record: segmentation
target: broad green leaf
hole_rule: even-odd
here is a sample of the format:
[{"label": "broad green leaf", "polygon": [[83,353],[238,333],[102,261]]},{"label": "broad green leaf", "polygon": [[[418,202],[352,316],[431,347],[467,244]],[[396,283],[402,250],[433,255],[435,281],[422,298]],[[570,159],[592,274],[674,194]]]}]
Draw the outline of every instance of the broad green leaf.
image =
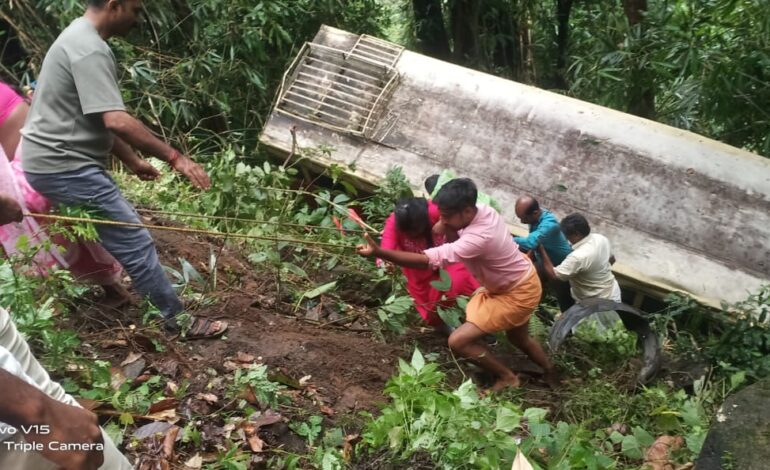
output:
[{"label": "broad green leaf", "polygon": [[458,389],[453,392],[453,394],[460,398],[461,404],[468,406],[477,403],[479,400],[476,385],[470,380],[466,380]]},{"label": "broad green leaf", "polygon": [[649,433],[641,427],[634,427],[633,430],[633,434],[636,438],[640,446],[644,448],[652,446],[655,442],[655,438]]},{"label": "broad green leaf", "polygon": [[697,426],[703,423],[703,413],[701,407],[697,403],[692,400],[687,400],[681,407],[680,415],[685,424],[689,426]]},{"label": "broad green leaf", "polygon": [[735,389],[745,382],[746,378],[746,370],[741,370],[731,375],[730,378],[731,389]]},{"label": "broad green leaf", "polygon": [[128,412],[125,412],[120,414],[119,419],[120,423],[125,426],[129,425],[134,424],[134,420],[132,414]]},{"label": "broad green leaf", "polygon": [[461,312],[456,308],[443,308],[439,306],[436,313],[443,322],[451,327],[456,328],[461,325]]},{"label": "broad green leaf", "polygon": [[343,204],[349,201],[350,197],[345,194],[341,193],[334,197],[333,202],[336,204]]},{"label": "broad green leaf", "polygon": [[643,453],[642,448],[639,443],[636,437],[632,435],[625,435],[621,443],[621,450],[624,455],[629,458],[634,459],[643,459]]},{"label": "broad green leaf", "polygon": [[701,450],[707,434],[704,429],[696,428],[694,432],[690,433],[685,436],[685,441],[688,449],[695,455],[700,454]]},{"label": "broad green leaf", "polygon": [[403,433],[403,428],[400,426],[396,426],[391,429],[388,433],[389,444],[392,449],[398,448],[400,445]]},{"label": "broad green leaf", "polygon": [[281,267],[294,274],[302,277],[307,278],[308,276],[306,272],[301,268],[292,263],[291,263],[286,262],[281,264]]},{"label": "broad green leaf", "polygon": [[425,361],[423,356],[419,350],[420,349],[415,349],[412,357],[411,364],[414,369],[418,372],[422,370],[425,365]]},{"label": "broad green leaf", "polygon": [[530,433],[535,437],[545,437],[551,434],[551,428],[550,424],[546,423],[531,423],[529,426]]},{"label": "broad green leaf", "polygon": [[324,284],[306,292],[303,294],[304,298],[313,299],[332,290],[336,288],[337,282],[333,280],[332,282]]},{"label": "broad green leaf", "polygon": [[496,421],[496,429],[505,432],[510,432],[519,427],[521,419],[521,415],[510,409],[505,407],[500,407],[497,412]]},{"label": "broad green leaf", "polygon": [[450,290],[452,282],[451,283],[451,278],[449,274],[446,270],[442,269],[439,272],[440,280],[431,281],[431,286],[437,290],[442,292],[446,292]]},{"label": "broad green leaf", "polygon": [[548,412],[547,410],[540,408],[529,408],[524,411],[523,416],[530,423],[541,423],[544,419]]}]

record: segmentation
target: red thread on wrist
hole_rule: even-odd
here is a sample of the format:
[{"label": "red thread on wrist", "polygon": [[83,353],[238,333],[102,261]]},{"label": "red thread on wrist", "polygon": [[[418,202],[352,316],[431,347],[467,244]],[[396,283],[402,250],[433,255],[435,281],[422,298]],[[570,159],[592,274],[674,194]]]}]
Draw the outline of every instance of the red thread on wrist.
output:
[{"label": "red thread on wrist", "polygon": [[175,162],[179,159],[180,155],[180,154],[177,150],[173,150],[168,159],[167,163],[173,168],[175,167]]}]

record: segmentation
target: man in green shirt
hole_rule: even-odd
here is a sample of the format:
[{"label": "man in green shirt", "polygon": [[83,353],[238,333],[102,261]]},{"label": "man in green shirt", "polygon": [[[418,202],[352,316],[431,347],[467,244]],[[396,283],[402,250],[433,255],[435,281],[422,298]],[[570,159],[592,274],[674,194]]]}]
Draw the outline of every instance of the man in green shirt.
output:
[{"label": "man in green shirt", "polygon": [[[134,148],[159,158],[189,179],[197,188],[208,189],[211,181],[203,168],[169,145],[155,137],[142,123],[127,113],[119,90],[115,58],[106,40],[111,37],[125,35],[137,22],[142,10],[141,0],[89,0],[85,15],[73,21],[59,36],[46,54],[27,121],[23,129],[22,165],[31,186],[56,204],[90,206],[107,219],[132,223],[141,223],[130,202],[127,202],[106,170],[108,155],[113,153],[142,180],[155,180],[160,173],[135,153]],[[162,313],[166,330],[171,333],[179,332],[176,316],[183,308],[160,264],[154,243],[148,231],[140,228],[99,225],[97,229],[103,245],[123,266],[132,279],[136,290],[151,301]],[[218,336],[224,332],[227,323],[194,318],[188,337]]]}]

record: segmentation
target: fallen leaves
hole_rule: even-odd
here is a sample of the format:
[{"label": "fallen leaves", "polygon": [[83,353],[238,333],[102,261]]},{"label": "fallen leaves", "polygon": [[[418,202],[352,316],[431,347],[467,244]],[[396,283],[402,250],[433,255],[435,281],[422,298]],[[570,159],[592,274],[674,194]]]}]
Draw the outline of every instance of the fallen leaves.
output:
[{"label": "fallen leaves", "polygon": [[139,470],[163,470],[172,469],[171,465],[175,460],[175,442],[181,438],[179,434],[180,428],[169,423],[158,422],[145,425],[140,428],[134,433],[133,437],[139,440],[140,451],[140,457],[134,467]]},{"label": "fallen leaves", "polygon": [[217,396],[211,393],[200,393],[196,394],[196,399],[202,400],[210,404],[216,404],[219,400]]},{"label": "fallen leaves", "polygon": [[203,457],[199,454],[195,454],[194,456],[185,461],[184,466],[186,469],[193,470],[198,470],[202,468],[203,462]]},{"label": "fallen leaves", "polygon": [[238,362],[245,363],[253,363],[255,360],[255,356],[245,353],[239,351],[236,355],[236,359]]}]

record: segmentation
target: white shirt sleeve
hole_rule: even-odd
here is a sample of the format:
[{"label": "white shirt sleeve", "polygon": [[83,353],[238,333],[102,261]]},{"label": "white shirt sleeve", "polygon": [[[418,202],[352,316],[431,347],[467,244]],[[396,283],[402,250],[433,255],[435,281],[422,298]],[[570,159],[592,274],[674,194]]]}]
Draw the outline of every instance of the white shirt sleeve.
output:
[{"label": "white shirt sleeve", "polygon": [[554,269],[557,279],[564,281],[566,281],[578,274],[585,268],[585,261],[583,257],[576,255],[576,252],[572,252],[557,266]]}]

